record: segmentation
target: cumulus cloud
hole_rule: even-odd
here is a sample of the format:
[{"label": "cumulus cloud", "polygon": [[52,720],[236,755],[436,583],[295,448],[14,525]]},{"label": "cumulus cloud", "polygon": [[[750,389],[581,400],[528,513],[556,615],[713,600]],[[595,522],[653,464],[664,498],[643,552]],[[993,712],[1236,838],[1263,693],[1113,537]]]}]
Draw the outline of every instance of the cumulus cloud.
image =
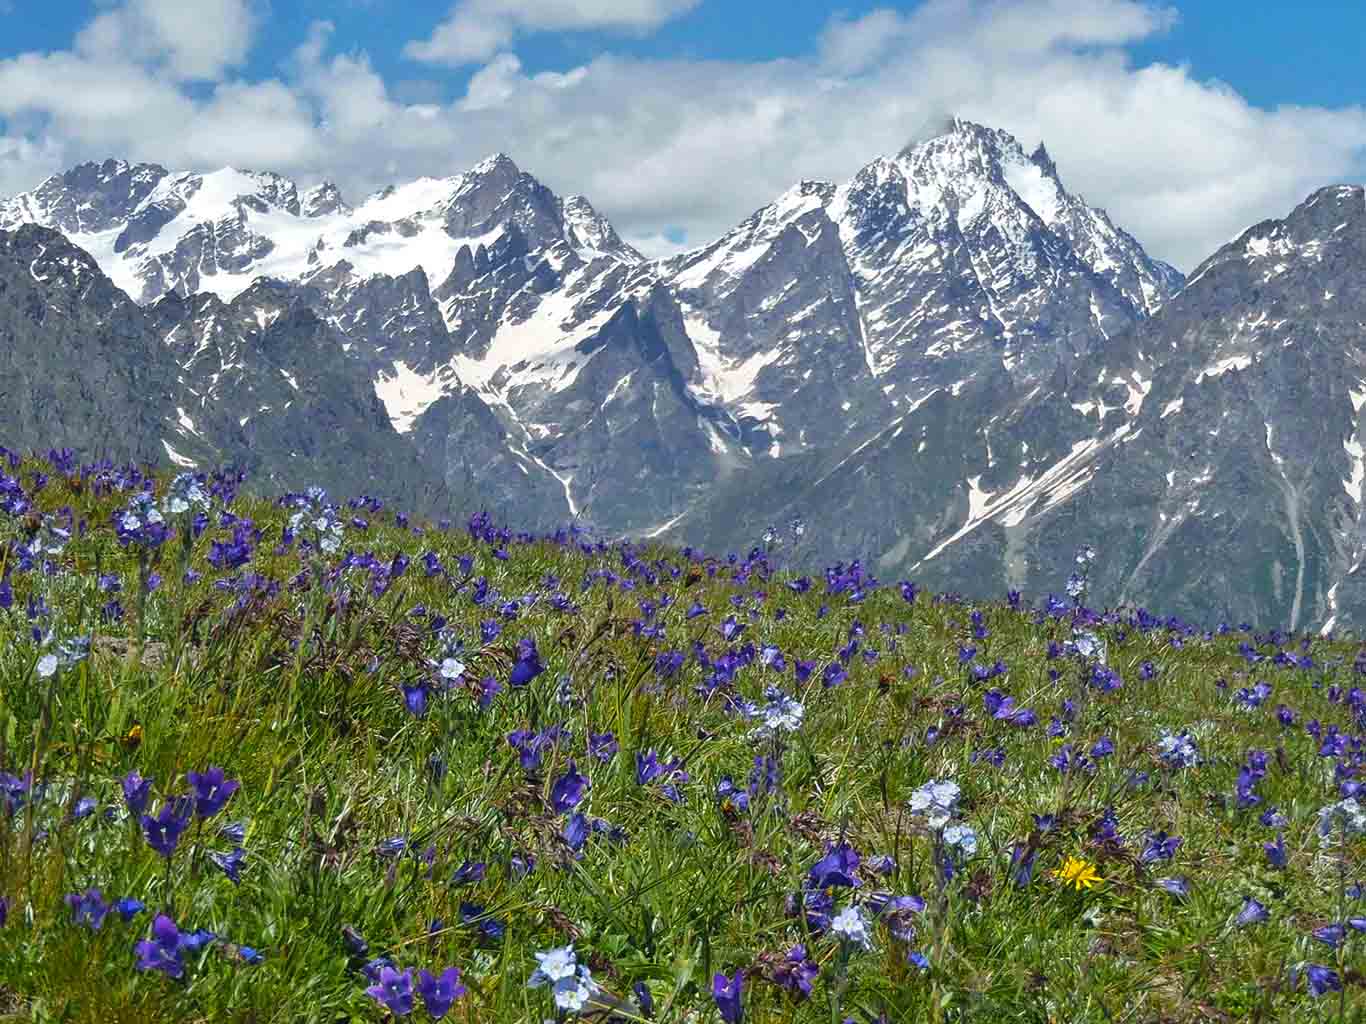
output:
[{"label": "cumulus cloud", "polygon": [[184,82],[188,66],[227,68],[240,50],[224,46],[216,58],[178,58],[120,55],[93,45],[88,30],[70,51],[0,59],[0,194],[33,186],[45,174],[77,160],[121,156],[181,167],[235,166],[278,170],[308,184],[328,177],[354,198],[398,178],[454,175],[499,150],[558,193],[584,193],[632,244],[655,256],[677,252],[663,228],[678,225],[692,246],[705,244],[805,177],[843,181],[879,154],[892,154],[948,112],[1008,130],[1028,149],[1045,140],[1067,187],[1108,212],[1154,254],[1187,270],[1254,221],[1286,213],[1316,187],[1363,176],[1366,112],[1359,108],[1254,107],[1223,83],[1200,79],[1187,66],[1134,66],[1126,46],[1172,25],[1172,10],[1132,0],[930,0],[908,14],[888,9],[831,18],[806,57],[763,61],[639,60],[606,53],[578,66],[531,73],[508,47],[518,34],[553,27],[647,28],[692,6],[682,0],[588,3],[468,0],[452,12],[481,10],[510,33],[484,52],[459,97],[387,82],[361,49],[343,49],[328,23],[316,23],[275,78],[250,82],[231,78],[191,92]]},{"label": "cumulus cloud", "polygon": [[217,80],[226,69],[242,64],[248,52],[258,17],[246,0],[127,0],[116,8],[97,15],[76,36],[75,51],[91,59],[147,61],[161,63],[170,75],[183,80]]},{"label": "cumulus cloud", "polygon": [[404,54],[416,60],[458,66],[487,59],[506,47],[519,35],[539,31],[564,31],[598,29],[634,32],[649,31],[698,6],[701,0],[460,0],[426,40],[413,40],[405,47]]}]

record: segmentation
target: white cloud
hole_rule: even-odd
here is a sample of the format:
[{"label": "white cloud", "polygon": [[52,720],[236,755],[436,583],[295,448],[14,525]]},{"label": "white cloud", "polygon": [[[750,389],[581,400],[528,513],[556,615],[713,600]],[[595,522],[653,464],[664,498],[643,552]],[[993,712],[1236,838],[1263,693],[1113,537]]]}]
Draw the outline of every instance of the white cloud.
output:
[{"label": "white cloud", "polygon": [[119,6],[96,16],[76,35],[75,50],[84,56],[97,60],[151,61],[163,64],[169,75],[186,80],[217,80],[226,69],[240,65],[246,59],[257,17],[246,0],[127,0]]},{"label": "white cloud", "polygon": [[598,29],[634,32],[649,31],[698,6],[701,0],[460,0],[426,40],[413,40],[404,49],[405,56],[421,61],[459,66],[487,59],[508,46],[518,35],[538,31],[564,31]]},{"label": "white cloud", "polygon": [[[1013,132],[1027,149],[1045,139],[1067,187],[1102,207],[1151,251],[1187,270],[1256,220],[1285,214],[1316,187],[1363,176],[1366,112],[1359,108],[1256,108],[1224,84],[1198,79],[1187,66],[1133,66],[1124,47],[1171,24],[1171,11],[1130,0],[931,0],[909,15],[884,10],[830,21],[809,57],[761,62],[631,59],[604,54],[580,66],[532,74],[511,51],[491,50],[458,99],[444,103],[385,81],[362,51],[335,52],[331,26],[316,24],[275,80],[226,81],[191,95],[167,57],[127,59],[85,43],[85,49],[0,60],[0,195],[33,186],[47,173],[81,159],[147,159],[173,168],[233,165],[280,171],[308,184],[329,177],[354,199],[394,179],[458,173],[499,150],[560,194],[583,193],[640,249],[660,256],[678,249],[660,234],[667,224],[683,228],[690,247],[707,243],[802,178],[846,179],[877,155],[895,153],[924,125],[950,112]],[[488,6],[517,34],[575,16],[580,24],[643,28],[688,6],[676,3],[522,4],[501,0]]]}]

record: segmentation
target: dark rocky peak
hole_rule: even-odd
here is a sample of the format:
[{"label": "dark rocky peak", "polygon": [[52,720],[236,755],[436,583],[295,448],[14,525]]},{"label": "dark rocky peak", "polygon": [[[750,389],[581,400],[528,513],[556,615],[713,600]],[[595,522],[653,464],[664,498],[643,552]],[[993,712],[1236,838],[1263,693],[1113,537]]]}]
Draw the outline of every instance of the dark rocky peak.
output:
[{"label": "dark rocky peak", "polygon": [[1201,263],[1186,281],[1187,291],[1198,282],[1208,288],[1212,277],[1223,279],[1231,273],[1241,279],[1247,276],[1262,286],[1278,278],[1292,279],[1299,273],[1350,275],[1352,259],[1366,258],[1366,189],[1359,185],[1334,185],[1316,190],[1282,219],[1271,218],[1254,224]]},{"label": "dark rocky peak", "polygon": [[1047,150],[1045,144],[1041,141],[1038,146],[1030,156],[1030,161],[1040,168],[1045,174],[1056,178],[1057,174],[1056,165]]},{"label": "dark rocky peak", "polygon": [[1000,179],[1002,158],[1009,154],[1024,155],[1018,141],[1006,131],[987,127],[955,116],[944,126],[946,130],[926,140],[912,143],[900,151],[896,159],[914,173],[935,176],[949,175],[958,176],[966,174],[996,180]]},{"label": "dark rocky peak", "polygon": [[621,239],[607,219],[598,213],[586,197],[576,194],[565,197],[559,202],[566,240],[573,249],[586,249],[614,256],[629,263],[645,262],[645,257]]},{"label": "dark rocky peak", "polygon": [[300,200],[300,214],[305,217],[313,218],[335,213],[346,213],[351,209],[345,202],[338,187],[333,182],[325,181],[305,191]]},{"label": "dark rocky peak", "polygon": [[58,231],[32,224],[25,224],[12,231],[0,231],[0,259],[10,266],[9,274],[21,275],[31,283],[40,285],[50,306],[61,296],[61,304],[70,309],[78,307],[102,317],[131,301],[107,277],[93,258]]},{"label": "dark rocky peak", "polygon": [[306,286],[316,288],[325,294],[331,294],[355,282],[354,267],[352,263],[343,259],[318,270],[306,278],[304,282]]},{"label": "dark rocky peak", "polygon": [[83,163],[61,174],[49,177],[34,190],[0,203],[0,226],[21,221],[38,221],[72,234],[99,232],[108,229],[131,214],[152,192],[168,172],[156,164],[129,164],[120,160],[109,159],[99,163]]},{"label": "dark rocky peak", "polygon": [[480,244],[473,254],[473,264],[477,273],[481,275],[501,268],[530,254],[531,250],[527,236],[514,224],[509,224],[500,237],[496,239],[488,246]]},{"label": "dark rocky peak", "polygon": [[513,187],[522,178],[523,173],[513,160],[504,153],[499,152],[481,161],[468,171],[463,177],[467,183],[475,183],[482,188],[500,188],[507,190]]}]

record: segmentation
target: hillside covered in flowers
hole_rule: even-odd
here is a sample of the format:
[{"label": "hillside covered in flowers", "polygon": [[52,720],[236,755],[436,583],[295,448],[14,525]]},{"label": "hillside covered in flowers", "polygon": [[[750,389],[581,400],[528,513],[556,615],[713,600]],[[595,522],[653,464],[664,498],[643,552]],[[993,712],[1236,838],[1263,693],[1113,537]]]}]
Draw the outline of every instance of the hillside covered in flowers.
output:
[{"label": "hillside covered in flowers", "polygon": [[419,522],[371,497],[335,498],[315,488],[269,501],[239,493],[240,473],[158,475],[148,467],[81,464],[70,450],[25,457],[0,449],[0,1021],[628,1021],[633,1022],[1270,1021],[1366,1020],[1366,649],[1353,641],[1087,606],[1088,577],[1106,557],[1101,537],[1058,570],[1058,592],[976,603],[873,576],[857,561],[803,576],[784,563],[800,521],[770,531],[751,551],[719,555],[597,539],[572,527],[536,537],[488,521]]}]

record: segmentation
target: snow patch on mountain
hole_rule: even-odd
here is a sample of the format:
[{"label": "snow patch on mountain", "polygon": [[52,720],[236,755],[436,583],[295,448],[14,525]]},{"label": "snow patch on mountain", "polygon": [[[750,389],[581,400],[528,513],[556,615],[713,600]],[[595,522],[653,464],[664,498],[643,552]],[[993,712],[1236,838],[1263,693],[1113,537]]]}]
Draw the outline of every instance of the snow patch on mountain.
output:
[{"label": "snow patch on mountain", "polygon": [[402,435],[411,431],[414,421],[432,404],[450,392],[452,384],[459,385],[449,367],[442,367],[428,374],[417,373],[403,361],[396,360],[391,363],[392,374],[381,373],[373,380],[376,394],[384,405],[394,429]]},{"label": "snow patch on mountain", "polygon": [[1052,224],[1057,216],[1062,200],[1056,182],[1032,161],[1008,158],[1002,162],[1002,172],[1007,185],[1018,195],[1045,224]]}]

